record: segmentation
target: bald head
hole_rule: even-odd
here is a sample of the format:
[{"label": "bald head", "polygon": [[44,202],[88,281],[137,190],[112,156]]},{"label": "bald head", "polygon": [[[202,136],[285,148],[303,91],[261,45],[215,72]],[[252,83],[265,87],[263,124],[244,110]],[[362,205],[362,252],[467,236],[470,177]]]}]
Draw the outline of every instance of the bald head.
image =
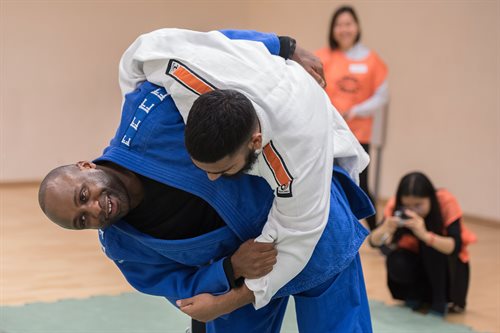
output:
[{"label": "bald head", "polygon": [[130,200],[126,187],[116,174],[109,169],[99,168],[94,163],[83,161],[75,164],[58,167],[49,172],[40,185],[39,194],[39,204],[42,210],[49,219],[63,228],[72,229],[92,229],[103,228],[115,222],[127,214],[130,209]]},{"label": "bald head", "polygon": [[55,186],[59,179],[63,177],[69,173],[71,173],[71,170],[76,171],[76,164],[72,164],[70,165],[66,165],[60,166],[50,171],[45,177],[42,181],[39,188],[38,197],[39,205],[42,210],[46,215],[45,200],[46,192],[48,187]]}]

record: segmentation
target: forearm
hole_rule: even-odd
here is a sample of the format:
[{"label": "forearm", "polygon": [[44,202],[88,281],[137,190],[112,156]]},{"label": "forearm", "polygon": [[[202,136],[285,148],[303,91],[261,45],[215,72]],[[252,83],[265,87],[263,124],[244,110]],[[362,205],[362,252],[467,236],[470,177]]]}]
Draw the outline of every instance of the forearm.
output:
[{"label": "forearm", "polygon": [[229,292],[225,294],[218,296],[216,301],[221,310],[220,310],[222,314],[226,314],[232,312],[237,309],[253,302],[254,302],[254,295],[252,291],[248,289],[244,283],[241,287],[233,289]]},{"label": "forearm", "polygon": [[389,98],[388,87],[388,83],[386,79],[382,84],[375,92],[372,96],[363,102],[352,107],[351,111],[355,117],[367,117],[372,116],[378,112],[381,112],[382,108],[388,104]]},{"label": "forearm", "polygon": [[393,231],[389,228],[387,223],[383,222],[379,227],[372,231],[369,237],[370,244],[373,246],[378,247],[388,243],[392,240],[392,238],[394,231]]},{"label": "forearm", "polygon": [[427,232],[421,239],[426,245],[433,248],[438,251],[447,255],[450,255],[453,251],[455,247],[455,240],[451,237],[438,235],[431,232]]},{"label": "forearm", "polygon": [[178,306],[180,310],[196,320],[204,322],[211,321],[219,317],[232,312],[239,308],[251,303],[253,300],[253,293],[244,286],[233,290],[223,295],[217,296],[213,296],[209,294],[202,294],[186,299],[178,300],[174,303]]}]

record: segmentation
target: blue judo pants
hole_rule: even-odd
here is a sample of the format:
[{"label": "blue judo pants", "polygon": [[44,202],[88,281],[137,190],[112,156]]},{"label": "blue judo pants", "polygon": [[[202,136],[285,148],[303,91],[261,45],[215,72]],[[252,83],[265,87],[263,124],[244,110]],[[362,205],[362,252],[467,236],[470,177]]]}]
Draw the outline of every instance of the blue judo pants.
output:
[{"label": "blue judo pants", "polygon": [[[294,295],[299,333],[331,333],[335,332],[342,333],[368,333],[372,332],[371,320],[361,264],[358,253],[349,266],[344,270],[323,284],[301,293]],[[241,308],[225,316],[207,323],[207,333],[279,333],[288,301],[288,297],[273,299],[266,307],[256,310],[251,304]]]}]

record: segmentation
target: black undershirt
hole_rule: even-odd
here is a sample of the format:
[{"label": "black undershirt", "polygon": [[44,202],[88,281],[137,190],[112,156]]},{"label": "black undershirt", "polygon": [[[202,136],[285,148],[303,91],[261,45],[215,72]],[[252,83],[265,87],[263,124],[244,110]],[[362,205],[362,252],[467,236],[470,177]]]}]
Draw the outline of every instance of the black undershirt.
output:
[{"label": "black undershirt", "polygon": [[186,239],[195,237],[215,230],[226,225],[217,212],[204,200],[192,194],[161,183],[140,175],[136,174],[143,184],[144,196],[142,202],[125,216],[125,221],[141,232],[159,239],[171,240]]},{"label": "black undershirt", "polygon": [[[171,240],[188,239],[208,233],[226,225],[222,219],[215,210],[204,200],[190,193],[164,184],[138,174],[135,174],[140,180],[143,186],[144,196],[140,204],[126,215],[124,220],[138,230],[143,233],[159,239]],[[229,256],[224,259],[223,264],[223,268],[231,288],[239,286],[243,283],[243,278],[235,279],[231,262]]]}]

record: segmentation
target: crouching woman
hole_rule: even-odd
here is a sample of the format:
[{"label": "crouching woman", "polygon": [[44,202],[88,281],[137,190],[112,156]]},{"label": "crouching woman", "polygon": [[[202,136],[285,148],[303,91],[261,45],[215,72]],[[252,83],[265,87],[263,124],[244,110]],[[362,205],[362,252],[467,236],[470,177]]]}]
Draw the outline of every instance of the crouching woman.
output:
[{"label": "crouching woman", "polygon": [[430,305],[429,312],[443,316],[449,312],[463,312],[465,308],[470,272],[467,245],[476,241],[476,236],[465,227],[460,206],[454,196],[444,188],[436,190],[427,176],[419,172],[413,172],[404,176],[399,183],[396,196],[389,200],[384,210],[384,219],[372,233],[369,239],[372,246],[379,246],[388,249],[386,262],[388,285],[393,298],[405,301],[405,304],[417,310],[426,304]]}]

